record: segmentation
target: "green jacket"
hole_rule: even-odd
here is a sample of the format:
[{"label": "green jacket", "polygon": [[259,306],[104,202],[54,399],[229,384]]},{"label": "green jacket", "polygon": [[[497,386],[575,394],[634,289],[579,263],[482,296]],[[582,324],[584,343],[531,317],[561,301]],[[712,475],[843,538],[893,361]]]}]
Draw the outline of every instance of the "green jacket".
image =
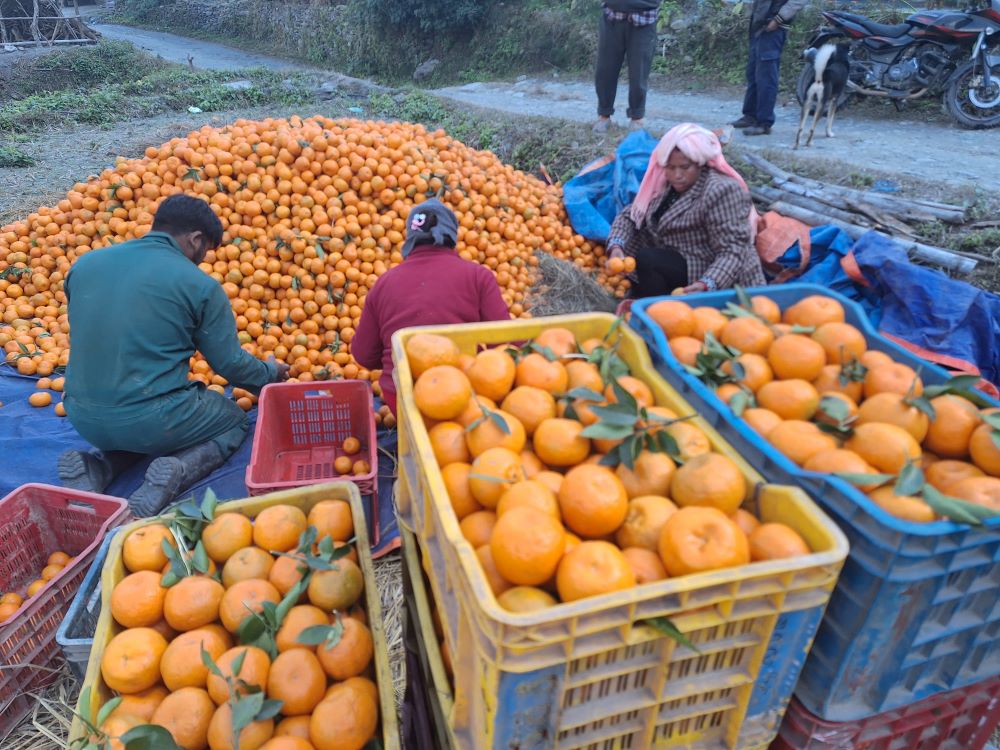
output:
[{"label": "green jacket", "polygon": [[72,346],[66,379],[66,395],[83,409],[115,409],[122,412],[140,412],[152,400],[185,389],[198,388],[198,384],[188,379],[190,357],[199,350],[214,371],[236,386],[255,391],[276,379],[276,368],[251,356],[239,345],[233,312],[222,287],[187,258],[170,235],[154,231],[139,239],[87,253],[75,262],[65,282]]}]

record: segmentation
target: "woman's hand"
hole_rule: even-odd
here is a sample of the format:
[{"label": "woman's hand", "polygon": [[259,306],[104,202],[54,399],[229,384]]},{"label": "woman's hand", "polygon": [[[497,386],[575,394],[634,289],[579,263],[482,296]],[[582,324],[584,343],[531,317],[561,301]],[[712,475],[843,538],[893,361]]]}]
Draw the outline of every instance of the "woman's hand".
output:
[{"label": "woman's hand", "polygon": [[621,258],[625,258],[623,249],[619,246],[616,245],[608,248],[608,259]]},{"label": "woman's hand", "polygon": [[698,281],[690,285],[674,290],[673,295],[689,294],[708,291],[708,285],[701,281]]}]

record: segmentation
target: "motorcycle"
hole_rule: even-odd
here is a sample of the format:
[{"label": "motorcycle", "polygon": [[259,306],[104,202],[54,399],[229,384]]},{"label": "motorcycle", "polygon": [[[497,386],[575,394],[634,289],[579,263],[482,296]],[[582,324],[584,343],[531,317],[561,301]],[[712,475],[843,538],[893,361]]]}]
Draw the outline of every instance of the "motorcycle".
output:
[{"label": "motorcycle", "polygon": [[811,59],[824,43],[847,43],[850,47],[850,78],[837,107],[843,106],[851,96],[873,96],[889,98],[899,109],[905,101],[941,95],[949,113],[959,124],[974,129],[1000,126],[1000,0],[990,0],[988,7],[966,11],[946,10],[926,10],[915,13],[899,24],[881,24],[860,15],[842,11],[824,11],[822,15],[828,24],[814,35],[803,55],[807,61],[798,80],[797,93],[800,103],[804,101],[809,85],[815,80]]}]

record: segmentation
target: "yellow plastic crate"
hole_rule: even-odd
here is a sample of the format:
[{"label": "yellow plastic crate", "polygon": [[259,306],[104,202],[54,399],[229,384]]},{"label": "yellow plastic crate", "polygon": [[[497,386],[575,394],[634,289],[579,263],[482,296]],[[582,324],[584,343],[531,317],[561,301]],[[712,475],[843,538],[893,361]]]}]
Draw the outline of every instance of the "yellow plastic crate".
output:
[{"label": "yellow plastic crate", "polygon": [[[399,420],[399,510],[402,523],[417,534],[453,661],[456,687],[449,723],[459,748],[542,750],[681,748],[742,750],[767,746],[774,737],[848,550],[843,534],[799,488],[764,486],[761,478],[701,417],[692,420],[708,437],[715,450],[736,461],[752,490],[745,506],[765,521],[785,522],[801,534],[815,553],[801,558],[759,563],[664,581],[527,614],[514,614],[499,607],[473,550],[461,534],[412,393],[412,377],[403,349],[409,337],[425,331],[453,339],[464,354],[474,354],[480,346],[531,339],[550,326],[568,327],[580,340],[603,337],[616,321],[612,315],[590,314],[523,321],[405,329],[393,337]],[[624,326],[619,352],[634,374],[651,387],[656,403],[683,415],[693,414],[690,406],[654,372],[645,343]],[[692,651],[641,622],[654,617],[669,617],[700,650]]]},{"label": "yellow plastic crate", "polygon": [[[366,584],[364,594],[369,627],[374,641],[374,664],[379,697],[379,710],[383,747],[387,750],[400,750],[400,744],[395,700],[379,594],[375,586],[375,578],[364,512],[357,486],[350,482],[339,481],[223,503],[218,506],[217,513],[237,512],[252,518],[268,507],[280,504],[294,505],[307,513],[322,500],[340,499],[350,503],[354,520],[357,553]],[[116,535],[110,546],[102,577],[102,607],[95,634],[84,685],[91,688],[91,706],[83,706],[82,695],[77,707],[77,714],[90,715],[113,696],[101,677],[101,662],[105,648],[114,636],[123,630],[111,617],[110,598],[113,588],[128,574],[122,560],[122,543],[133,530],[160,520],[151,517],[129,525]],[[72,724],[69,741],[84,737],[87,731],[78,717]]]}]

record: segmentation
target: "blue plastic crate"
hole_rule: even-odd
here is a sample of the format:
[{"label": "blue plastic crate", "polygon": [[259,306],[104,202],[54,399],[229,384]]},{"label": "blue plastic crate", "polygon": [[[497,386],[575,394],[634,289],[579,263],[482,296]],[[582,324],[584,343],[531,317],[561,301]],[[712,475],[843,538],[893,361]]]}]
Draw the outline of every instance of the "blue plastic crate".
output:
[{"label": "blue plastic crate", "polygon": [[[815,715],[830,721],[854,721],[1000,674],[1000,518],[976,528],[948,521],[920,524],[896,519],[874,504],[864,493],[842,479],[803,470],[769,444],[698,379],[687,372],[670,351],[663,331],[649,317],[645,310],[663,297],[637,301],[632,308],[631,325],[648,341],[656,369],[769,481],[802,486],[828,511],[847,536],[852,548],[796,689],[796,695]],[[845,307],[846,320],[864,333],[871,347],[913,367],[920,367],[925,384],[943,383],[951,377],[945,370],[920,359],[877,333],[859,306],[834,292],[814,285],[790,284],[772,288],[750,289],[747,293],[767,295],[783,309],[804,297],[817,294],[835,298]],[[734,291],[690,295],[683,299],[693,306],[723,307],[737,298]]]},{"label": "blue plastic crate", "polygon": [[106,536],[101,545],[56,634],[56,640],[62,651],[64,657],[74,675],[82,682],[85,676],[97,623],[101,610],[102,600],[100,583],[103,568],[111,542],[118,529],[112,529]]}]

